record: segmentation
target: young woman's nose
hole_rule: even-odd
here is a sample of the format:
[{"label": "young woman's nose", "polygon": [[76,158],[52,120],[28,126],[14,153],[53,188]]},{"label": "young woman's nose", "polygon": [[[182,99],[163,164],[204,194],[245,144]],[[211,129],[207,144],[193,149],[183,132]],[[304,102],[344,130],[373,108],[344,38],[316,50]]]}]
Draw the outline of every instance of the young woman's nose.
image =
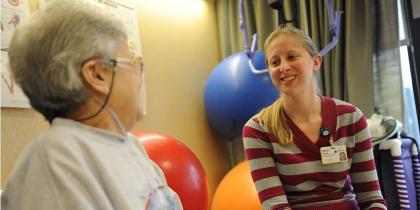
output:
[{"label": "young woman's nose", "polygon": [[288,70],[290,67],[287,61],[283,61],[280,65],[279,70],[280,72],[284,72]]}]

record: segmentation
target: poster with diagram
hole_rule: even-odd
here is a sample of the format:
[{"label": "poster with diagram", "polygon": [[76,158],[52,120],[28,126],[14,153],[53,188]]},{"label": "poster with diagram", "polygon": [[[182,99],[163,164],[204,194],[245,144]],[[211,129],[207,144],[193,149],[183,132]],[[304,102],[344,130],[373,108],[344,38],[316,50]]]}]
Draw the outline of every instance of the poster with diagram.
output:
[{"label": "poster with diagram", "polygon": [[24,19],[28,17],[30,13],[29,4],[28,0],[1,0],[1,20],[0,24],[1,30],[1,56],[0,60],[1,66],[1,107],[10,107],[31,108],[28,100],[19,87],[14,81],[11,74],[9,70],[7,52],[10,41],[15,27]]}]

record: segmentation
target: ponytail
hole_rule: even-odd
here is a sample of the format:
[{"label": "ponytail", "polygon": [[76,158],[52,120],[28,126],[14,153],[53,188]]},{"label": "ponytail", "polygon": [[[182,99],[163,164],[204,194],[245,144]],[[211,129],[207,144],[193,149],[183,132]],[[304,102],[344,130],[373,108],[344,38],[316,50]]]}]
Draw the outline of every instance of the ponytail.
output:
[{"label": "ponytail", "polygon": [[262,125],[268,129],[269,133],[273,134],[276,139],[278,140],[281,145],[285,145],[289,144],[293,142],[293,135],[291,129],[288,125],[287,120],[283,106],[283,101],[282,96],[272,104],[259,112],[259,120],[262,124]]}]

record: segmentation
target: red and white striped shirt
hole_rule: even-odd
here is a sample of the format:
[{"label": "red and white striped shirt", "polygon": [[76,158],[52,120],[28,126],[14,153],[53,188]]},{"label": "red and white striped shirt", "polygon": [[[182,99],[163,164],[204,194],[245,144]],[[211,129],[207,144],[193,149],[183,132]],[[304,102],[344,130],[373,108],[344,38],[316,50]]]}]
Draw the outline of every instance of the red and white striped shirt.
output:
[{"label": "red and white striped shirt", "polygon": [[362,112],[354,106],[346,102],[322,96],[322,114],[323,126],[332,130],[333,146],[346,145],[348,161],[323,165],[321,161],[320,147],[331,146],[329,142],[330,137],[321,136],[315,145],[290,119],[288,123],[294,135],[293,143],[286,145],[280,145],[278,140],[259,122],[257,115],[250,119],[243,128],[243,137],[245,152],[251,171],[252,178],[255,185],[261,202],[265,210],[290,209],[320,209],[324,210],[333,209],[387,209],[386,205],[381,193],[373,157],[370,135],[366,120]]}]

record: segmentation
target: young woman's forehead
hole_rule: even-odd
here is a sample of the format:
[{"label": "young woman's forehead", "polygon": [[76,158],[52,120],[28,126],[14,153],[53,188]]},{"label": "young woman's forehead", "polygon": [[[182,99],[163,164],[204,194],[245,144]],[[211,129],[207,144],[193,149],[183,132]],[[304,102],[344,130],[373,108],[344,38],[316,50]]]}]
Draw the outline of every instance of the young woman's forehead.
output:
[{"label": "young woman's forehead", "polygon": [[272,41],[274,42],[270,43],[267,49],[267,54],[270,54],[275,52],[290,53],[302,51],[306,51],[305,45],[297,38],[291,37],[286,37],[282,36],[284,37],[279,37]]}]

